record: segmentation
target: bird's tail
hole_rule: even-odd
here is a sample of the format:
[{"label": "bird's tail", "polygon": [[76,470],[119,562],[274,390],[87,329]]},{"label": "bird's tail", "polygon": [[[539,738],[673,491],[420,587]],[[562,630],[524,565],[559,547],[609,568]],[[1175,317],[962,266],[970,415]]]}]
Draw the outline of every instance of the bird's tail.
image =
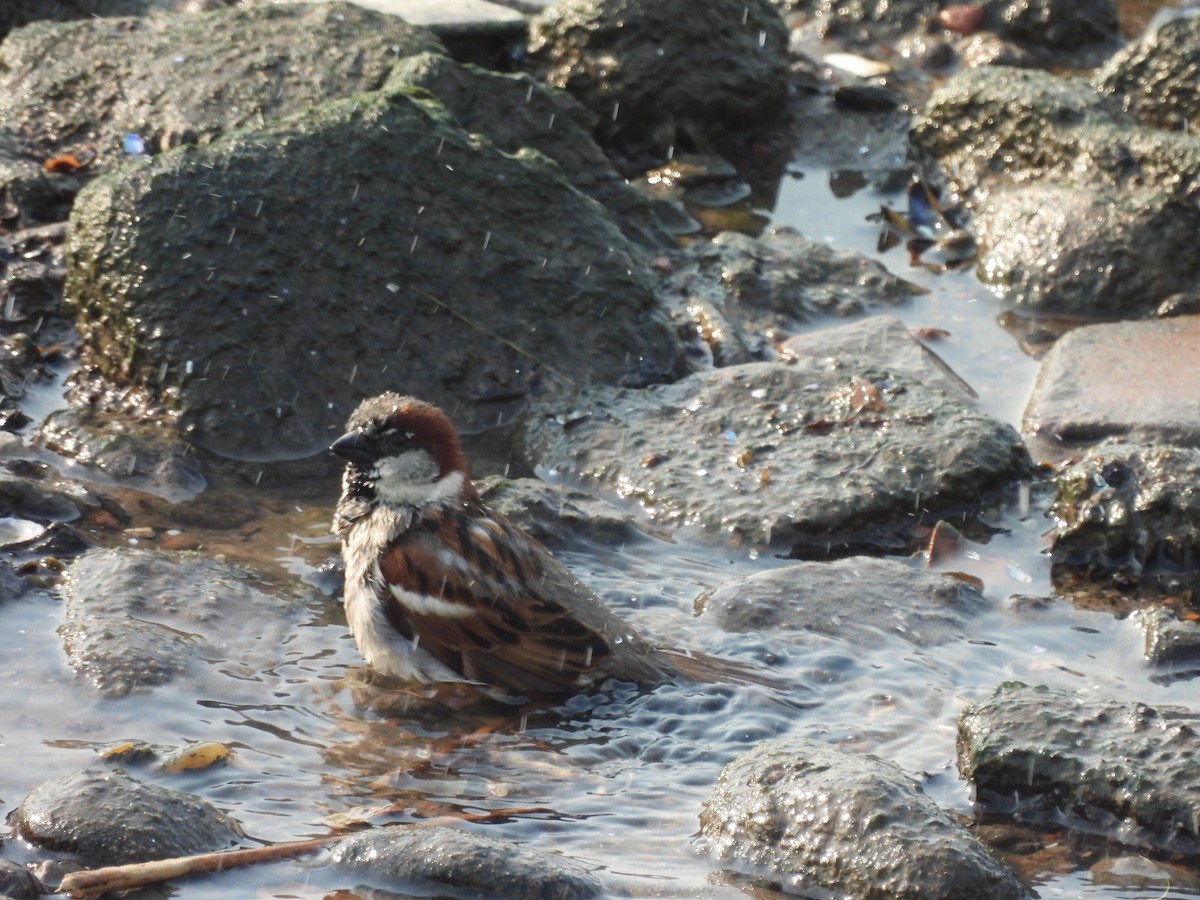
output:
[{"label": "bird's tail", "polygon": [[791,685],[752,666],[734,661],[701,653],[689,652],[673,649],[662,648],[660,651],[667,663],[684,677],[695,682],[719,684],[756,685],[783,691],[791,689]]}]

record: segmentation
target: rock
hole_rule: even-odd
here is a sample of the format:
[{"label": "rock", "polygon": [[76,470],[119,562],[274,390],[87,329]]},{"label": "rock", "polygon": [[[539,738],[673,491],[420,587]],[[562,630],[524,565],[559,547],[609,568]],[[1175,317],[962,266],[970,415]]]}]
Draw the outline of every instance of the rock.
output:
[{"label": "rock", "polygon": [[[71,568],[65,592],[67,602],[61,632],[71,666],[104,696],[117,697],[163,685],[188,672],[197,684],[202,666],[222,663],[228,666],[253,653],[264,641],[281,640],[290,626],[286,599],[269,596],[252,585],[249,572],[195,555],[119,549],[91,551],[79,558]],[[256,622],[252,633],[236,623]]]},{"label": "rock", "polygon": [[139,781],[119,770],[88,770],[50,779],[33,789],[13,814],[13,824],[23,838],[48,849],[76,854],[93,866],[111,866],[228,849],[237,843],[241,834],[238,824],[200,797]]},{"label": "rock", "polygon": [[965,70],[943,81],[914,120],[911,137],[916,148],[934,157],[960,193],[970,193],[977,201],[996,185],[1052,179],[1066,185],[1084,187],[1106,184],[1121,187],[1132,181],[1144,186],[1183,191],[1200,176],[1200,140],[1184,134],[1160,132],[1140,127],[1114,97],[1099,92],[1081,78],[1061,78],[1048,73],[986,66]]},{"label": "rock", "polygon": [[996,4],[988,3],[992,17],[999,18],[1000,34],[1025,46],[1034,46],[1052,52],[1071,51],[1087,45],[1115,45],[1120,39],[1117,0],[1016,0]]},{"label": "rock", "polygon": [[81,514],[78,497],[73,497],[53,486],[45,486],[34,480],[19,476],[5,473],[0,475],[0,517],[30,519],[45,523],[75,521]]},{"label": "rock", "polygon": [[[79,197],[72,216],[68,293],[77,307],[85,363],[103,383],[140,389],[177,415],[190,440],[219,455],[238,460],[279,460],[322,454],[360,398],[398,387],[454,411],[460,428],[476,431],[520,410],[534,381],[555,375],[617,382],[640,364],[671,371],[679,342],[628,242],[597,204],[571,188],[554,164],[530,150],[507,156],[481,137],[464,133],[438,103],[407,91],[373,93],[316,108],[286,123],[232,134],[201,148],[184,148],[98,178]],[[313,197],[321,197],[321,221],[313,222]]]},{"label": "rock", "polygon": [[696,610],[705,620],[726,631],[763,633],[783,629],[852,641],[857,648],[876,647],[895,638],[923,648],[967,636],[967,620],[989,608],[979,589],[949,575],[916,570],[902,561],[855,557],[830,562],[807,562],[764,571],[723,583],[696,598]]},{"label": "rock", "polygon": [[608,208],[629,239],[649,248],[673,247],[673,241],[659,222],[647,200],[631,188],[616,171],[593,138],[594,117],[566,92],[550,90],[527,75],[504,75],[472,66],[463,66],[440,54],[424,53],[401,60],[393,70],[384,88],[419,87],[432,92],[468,131],[485,133],[504,152],[514,153],[524,147],[533,147],[553,159],[575,187]]},{"label": "rock", "polygon": [[757,334],[782,329],[794,329],[799,323],[823,316],[851,317],[882,306],[898,306],[923,290],[896,276],[875,260],[803,237],[791,228],[777,228],[758,239],[734,232],[722,232],[709,241],[694,242],[682,251],[671,271],[663,279],[665,296],[687,310],[718,365],[731,365],[762,357],[766,351],[753,343]]},{"label": "rock", "polygon": [[152,0],[57,0],[52,5],[40,0],[8,0],[0,9],[0,39],[14,28],[41,20],[65,20],[87,18],[144,15],[154,6]]},{"label": "rock", "polygon": [[1200,317],[1189,316],[1158,321],[1099,324],[1076,328],[1058,340],[1044,359],[1024,416],[1023,430],[1057,444],[1096,440],[1110,436],[1125,436],[1133,441],[1160,442],[1189,446],[1200,445],[1200,410],[1184,400],[1200,377]]},{"label": "rock", "polygon": [[31,872],[18,864],[7,860],[0,860],[0,896],[8,900],[36,900],[44,893],[38,881]]},{"label": "rock", "polygon": [[525,423],[525,449],[530,462],[562,475],[601,485],[626,500],[639,502],[649,516],[667,527],[696,526],[714,540],[772,549],[796,558],[843,556],[869,548],[875,552],[900,549],[914,537],[913,508],[922,508],[924,526],[935,522],[938,509],[974,504],[982,493],[1028,474],[1030,465],[1014,431],[939,391],[866,357],[847,355],[782,364],[755,363],[699,373],[679,382],[635,391],[602,387],[584,388],[569,401],[552,397],[540,401]]},{"label": "rock", "polygon": [[1200,117],[1200,92],[1197,88],[1195,74],[1200,63],[1200,17],[1177,10],[1178,15],[1144,31],[1140,37],[1112,56],[1095,74],[1093,82],[1098,89],[1118,96],[1139,121],[1150,127],[1171,131],[1187,131],[1189,123]]},{"label": "rock", "polygon": [[204,143],[227,131],[283,118],[326,100],[355,95],[380,85],[401,56],[443,50],[431,33],[346,2],[312,4],[286,4],[149,18],[88,18],[66,23],[41,22],[15,31],[0,46],[0,119],[20,126],[35,138],[27,142],[27,152],[46,157],[88,144],[98,154],[88,170],[106,171],[129,159],[122,145],[127,134],[139,134],[152,154],[181,143]]},{"label": "rock", "polygon": [[1200,208],[1164,191],[1073,188],[1050,183],[992,192],[972,220],[981,248],[977,269],[981,280],[1002,291],[1012,303],[1041,312],[1097,318],[1127,318],[1147,315],[1169,296],[1200,287],[1200,260],[1194,252],[1196,232],[1200,231]]},{"label": "rock", "polygon": [[440,893],[448,889],[483,898],[517,897],[568,900],[601,896],[603,892],[600,882],[579,864],[490,837],[449,827],[404,825],[373,829],[350,836],[332,847],[333,865],[373,884],[402,883],[408,887]]},{"label": "rock", "polygon": [[804,895],[832,893],[846,898],[922,898],[1020,898],[1025,893],[1013,873],[994,858],[969,832],[925,795],[918,784],[896,766],[872,756],[844,751],[818,741],[789,738],[763,742],[725,767],[700,817],[702,842],[720,859],[744,874],[781,882],[786,891]]},{"label": "rock", "polygon": [[548,483],[534,478],[509,479],[490,477],[476,482],[481,497],[490,507],[505,516],[542,543],[559,546],[584,539],[611,546],[642,537],[633,515],[578,489],[565,485]]},{"label": "rock", "polygon": [[1194,524],[1200,514],[1200,496],[1195,487],[1200,481],[1200,450],[1191,447],[1133,444],[1105,440],[1056,471],[1057,496],[1048,513],[1055,519],[1052,553],[1053,564],[1087,571],[1092,574],[1119,574],[1122,581],[1158,581],[1173,590],[1182,586],[1192,589],[1200,584],[1196,562],[1200,557],[1200,538]]},{"label": "rock", "polygon": [[768,0],[713,0],[700,5],[683,0],[644,3],[633,0],[561,0],[530,21],[530,59],[549,85],[565,89],[597,116],[596,137],[603,146],[635,158],[668,159],[672,148],[706,150],[727,140],[733,130],[776,122],[785,110],[788,77],[787,30],[778,11]]},{"label": "rock", "polygon": [[34,444],[61,455],[84,467],[94,469],[118,483],[175,501],[189,500],[205,488],[206,482],[195,454],[189,455],[190,448],[176,432],[162,428],[161,424],[116,416],[101,415],[85,406],[55,411],[41,423],[32,438]]},{"label": "rock", "polygon": [[[959,7],[981,6],[978,23],[971,29],[954,29],[970,35],[977,27],[991,30],[991,40],[1015,42],[1022,51],[1034,54],[1044,62],[1062,61],[1064,52],[1075,58],[1079,51],[1102,51],[1119,41],[1117,0],[997,0],[976,4],[931,3],[926,0],[874,0],[870,2],[848,2],[844,0],[808,0],[799,4],[789,1],[785,4],[807,6],[816,17],[815,29],[820,36],[875,49],[880,42],[890,43],[905,33],[925,34],[949,27],[953,23],[937,19],[939,13],[949,13]],[[1083,68],[1086,57],[1072,64]]]},{"label": "rock", "polygon": [[1131,617],[1144,634],[1144,656],[1148,662],[1163,669],[1155,679],[1160,682],[1179,680],[1200,675],[1200,624],[1194,621],[1180,618],[1177,612],[1164,606],[1155,606],[1135,610]]},{"label": "rock", "polygon": [[857,354],[870,347],[873,356],[893,370],[910,376],[932,387],[937,387],[954,396],[973,399],[977,394],[937,354],[916,338],[901,320],[887,316],[871,316],[847,324],[799,334],[784,341],[778,349],[785,359],[794,359]]},{"label": "rock", "polygon": [[1200,792],[1200,737],[1196,732],[1198,716],[1190,710],[1082,697],[1063,691],[1013,682],[1000,686],[988,700],[968,707],[959,719],[958,762],[960,773],[974,784],[977,800],[986,811],[1014,812],[1023,819],[1101,833],[1121,843],[1191,856],[1200,849]]}]

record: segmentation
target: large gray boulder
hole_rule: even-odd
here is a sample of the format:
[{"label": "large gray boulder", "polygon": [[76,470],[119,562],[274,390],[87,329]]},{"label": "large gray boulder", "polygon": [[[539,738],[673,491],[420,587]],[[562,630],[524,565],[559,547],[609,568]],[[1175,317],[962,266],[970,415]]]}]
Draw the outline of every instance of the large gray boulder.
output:
[{"label": "large gray boulder", "polygon": [[679,342],[630,243],[598,205],[572,188],[555,165],[531,150],[510,157],[479,136],[468,134],[428,95],[402,91],[373,93],[320,106],[286,122],[229,135],[203,147],[185,147],[98,178],[79,197],[72,216],[66,295],[77,311],[84,367],[103,384],[128,389],[176,417],[193,442],[221,455],[240,460],[277,460],[315,455],[339,434],[348,413],[363,396],[398,389],[448,407],[470,431],[518,411],[535,381],[557,375],[616,383],[640,366],[670,371]]}]

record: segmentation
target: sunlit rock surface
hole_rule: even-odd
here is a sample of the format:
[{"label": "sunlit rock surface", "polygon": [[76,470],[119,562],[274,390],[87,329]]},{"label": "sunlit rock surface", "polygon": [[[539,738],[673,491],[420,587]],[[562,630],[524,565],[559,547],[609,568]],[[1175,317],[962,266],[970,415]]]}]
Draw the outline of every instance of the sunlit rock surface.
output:
[{"label": "sunlit rock surface", "polygon": [[834,892],[838,897],[909,900],[957,900],[968,897],[989,900],[1025,896],[1018,879],[949,814],[940,809],[900,767],[870,755],[844,751],[819,741],[793,738],[763,742],[726,766],[700,817],[702,844],[740,873],[782,882],[788,893]]},{"label": "sunlit rock surface", "polygon": [[1187,610],[1161,605],[1138,609],[1131,617],[1142,632],[1144,639],[1144,655],[1147,661],[1159,667],[1159,673],[1155,680],[1162,683],[1194,678],[1200,675],[1200,626]]},{"label": "sunlit rock surface", "polygon": [[898,306],[922,290],[873,260],[806,237],[789,228],[771,229],[759,239],[735,232],[722,232],[712,239],[693,242],[675,256],[670,271],[661,275],[664,296],[695,324],[699,337],[709,346],[716,365],[734,364],[767,357],[766,335],[774,330],[791,331],[799,323],[822,317],[852,317],[874,309]]},{"label": "sunlit rock surface", "polygon": [[1189,709],[1150,706],[1082,696],[1059,690],[1013,683],[1000,686],[989,700],[968,707],[959,719],[958,756],[960,773],[974,784],[978,802],[987,810],[1013,812],[1023,819],[1069,826],[1106,835],[1123,843],[1194,856],[1200,849],[1200,734],[1200,715]]},{"label": "sunlit rock surface", "polygon": [[617,382],[635,372],[669,373],[678,354],[678,339],[632,246],[598,204],[571,188],[555,165],[531,150],[510,157],[479,136],[466,133],[428,94],[378,92],[321,106],[279,125],[231,134],[206,146],[168,153],[96,180],[81,194],[73,212],[67,292],[78,313],[85,366],[108,385],[140,387],[154,402],[174,412],[191,440],[220,455],[243,460],[287,459],[318,454],[341,432],[347,415],[362,397],[397,388],[444,406],[467,431],[491,426],[519,411],[536,380],[557,377]]},{"label": "sunlit rock surface", "polygon": [[157,423],[116,416],[100,416],[88,407],[72,407],[50,414],[31,435],[31,443],[61,455],[123,485],[174,500],[188,500],[204,489],[206,482],[196,460],[188,458],[190,448],[178,433]]},{"label": "sunlit rock surface", "polygon": [[[134,550],[93,550],[73,563],[65,590],[66,606],[61,633],[71,666],[104,696],[115,697],[147,690],[188,674],[197,688],[213,675],[206,669],[215,661],[224,661],[226,668],[259,658],[272,642],[282,645],[286,634],[295,627],[289,598],[273,597],[252,584],[249,573],[224,563],[196,555]],[[253,621],[254,629],[243,627]]]},{"label": "sunlit rock surface", "polygon": [[1132,179],[1141,186],[1162,186],[1168,190],[1200,176],[1200,140],[1181,133],[1168,133],[1141,127],[1131,115],[1123,111],[1119,99],[1100,92],[1082,78],[1058,76],[1043,72],[984,66],[963,71],[943,81],[914,119],[912,138],[917,148],[935,157],[957,188],[978,199],[982,193],[1010,182],[1026,183],[1051,178],[1066,184],[1127,186]]},{"label": "sunlit rock surface", "polygon": [[45,848],[76,854],[91,866],[119,865],[229,849],[240,840],[238,824],[200,797],[138,780],[117,769],[90,769],[47,780],[30,791],[13,814],[13,823],[22,837]]},{"label": "sunlit rock surface", "polygon": [[1200,407],[1194,401],[1194,387],[1200,380],[1200,317],[1187,316],[1159,321],[1100,324],[1078,327],[1057,341],[1045,357],[1024,416],[1024,430],[1055,442],[1092,441],[1111,436],[1125,436],[1132,440],[1194,446],[1200,444]]},{"label": "sunlit rock surface", "polygon": [[432,92],[467,131],[485,133],[500,149],[513,154],[523,147],[533,147],[553,159],[576,188],[601,203],[612,213],[625,234],[633,241],[655,249],[674,245],[651,209],[648,201],[624,182],[593,138],[594,116],[566,92],[550,89],[526,75],[508,75],[460,64],[443,55],[426,53],[402,59],[392,72],[384,88],[419,87]]},{"label": "sunlit rock surface", "polygon": [[1159,12],[1166,20],[1157,27],[1151,28],[1116,54],[1095,74],[1093,82],[1100,89],[1117,95],[1134,115],[1146,125],[1171,131],[1185,130],[1200,117],[1200,89],[1195,76],[1200,62],[1200,16],[1195,15],[1195,7],[1184,6],[1178,9],[1164,8]]},{"label": "sunlit rock surface", "polygon": [[1169,588],[1187,588],[1189,593],[1200,585],[1200,534],[1195,525],[1200,519],[1200,450],[1190,446],[1126,443],[1112,439],[1091,447],[1063,465],[1056,474],[1057,496],[1049,512],[1054,519],[1053,562],[1094,575],[1119,575],[1122,583],[1157,582]]},{"label": "sunlit rock surface", "polygon": [[549,85],[566,89],[597,116],[596,136],[603,146],[636,157],[644,153],[666,159],[672,149],[703,149],[728,137],[738,128],[775,122],[785,110],[788,72],[787,31],[779,12],[768,0],[712,0],[699,4],[684,0],[645,3],[638,0],[561,0],[531,20],[529,52]]},{"label": "sunlit rock surface", "polygon": [[580,864],[486,835],[459,828],[411,825],[372,829],[346,838],[332,848],[334,866],[374,886],[405,886],[426,891],[439,889],[490,897],[555,898],[565,900],[581,900],[604,895],[599,881]]},{"label": "sunlit rock surface", "polygon": [[1030,464],[1016,432],[944,392],[871,358],[847,354],[781,363],[752,363],[699,373],[674,384],[633,391],[600,386],[582,390],[570,399],[552,399],[535,408],[525,427],[529,459],[559,475],[590,481],[642,506],[652,519],[669,527],[696,526],[710,539],[772,549],[800,558],[849,555],[859,550],[896,551],[906,546],[918,525],[932,525],[939,512],[973,506],[984,493],[1028,474]]},{"label": "sunlit rock surface", "polygon": [[1200,288],[1200,255],[1195,252],[1196,236],[1200,231],[1200,209],[1165,190],[1122,190],[1041,184],[991,193],[972,220],[982,248],[977,267],[981,280],[998,288],[1014,303],[1037,311],[1096,317],[1139,317],[1151,311],[1172,294]]},{"label": "sunlit rock surface", "polygon": [[728,631],[766,633],[780,629],[849,640],[855,647],[876,647],[897,639],[916,646],[929,646],[966,637],[968,619],[989,607],[978,588],[950,575],[923,571],[897,560],[855,557],[829,562],[805,562],[738,578],[699,595],[694,604],[704,620]]},{"label": "sunlit rock surface", "polygon": [[566,485],[549,483],[533,478],[506,479],[502,478],[486,478],[476,483],[482,498],[490,507],[504,515],[538,540],[553,547],[583,540],[596,541],[603,545],[618,545],[641,536],[634,513]]}]

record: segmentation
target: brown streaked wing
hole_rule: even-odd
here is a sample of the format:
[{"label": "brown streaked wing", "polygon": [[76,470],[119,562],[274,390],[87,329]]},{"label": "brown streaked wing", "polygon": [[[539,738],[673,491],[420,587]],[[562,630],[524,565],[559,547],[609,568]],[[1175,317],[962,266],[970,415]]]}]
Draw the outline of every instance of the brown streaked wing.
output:
[{"label": "brown streaked wing", "polygon": [[[402,620],[401,632],[418,641],[420,647],[467,677],[485,681],[519,692],[553,693],[579,686],[613,652],[600,628],[609,618],[590,609],[598,601],[589,595],[581,601],[565,595],[587,591],[539,544],[498,515],[471,515],[469,511],[452,510],[439,514],[429,527],[411,531],[390,545],[379,562],[386,581],[457,607],[470,606],[474,614],[468,617],[437,612],[436,607],[413,609],[389,597],[389,618]],[[439,556],[449,551],[456,558],[457,568],[450,569]],[[582,605],[593,614],[577,617],[571,609]]]}]

